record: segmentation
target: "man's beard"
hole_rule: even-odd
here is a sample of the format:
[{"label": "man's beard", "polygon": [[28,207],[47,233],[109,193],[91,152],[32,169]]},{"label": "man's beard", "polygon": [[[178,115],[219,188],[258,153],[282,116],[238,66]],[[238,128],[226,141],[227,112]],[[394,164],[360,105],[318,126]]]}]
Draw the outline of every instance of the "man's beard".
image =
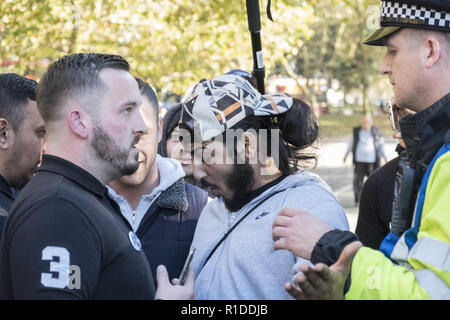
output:
[{"label": "man's beard", "polygon": [[253,168],[250,164],[235,164],[232,171],[226,180],[226,184],[229,189],[234,191],[233,198],[231,199],[227,199],[223,198],[225,206],[229,211],[233,212],[237,211],[243,207],[248,202],[248,198],[249,194],[252,190],[255,180],[255,176]]},{"label": "man's beard", "polygon": [[96,123],[93,128],[93,136],[91,144],[97,155],[101,159],[110,165],[120,173],[120,176],[133,174],[137,170],[139,166],[138,159],[138,153],[136,153],[136,157],[135,161],[128,162],[128,158],[131,151],[132,146],[139,141],[139,137],[135,138],[129,149],[123,149],[115,143],[112,139],[102,127]]}]

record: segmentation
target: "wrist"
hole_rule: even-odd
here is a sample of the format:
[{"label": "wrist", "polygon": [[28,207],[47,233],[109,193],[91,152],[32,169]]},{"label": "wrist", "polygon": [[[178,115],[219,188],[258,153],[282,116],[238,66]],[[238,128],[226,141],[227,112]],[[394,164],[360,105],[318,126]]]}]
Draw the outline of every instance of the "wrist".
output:
[{"label": "wrist", "polygon": [[345,246],[352,242],[360,240],[355,234],[348,231],[344,231],[336,229],[334,229],[325,233],[317,242],[311,253],[311,257],[310,261],[314,264],[323,263],[329,266],[335,263],[338,259],[341,253]]}]

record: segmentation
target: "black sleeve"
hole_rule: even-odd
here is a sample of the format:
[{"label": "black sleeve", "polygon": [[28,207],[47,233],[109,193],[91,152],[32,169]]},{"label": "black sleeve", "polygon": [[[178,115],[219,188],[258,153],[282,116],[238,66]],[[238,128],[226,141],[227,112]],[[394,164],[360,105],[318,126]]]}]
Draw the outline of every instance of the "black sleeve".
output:
[{"label": "black sleeve", "polygon": [[367,180],[362,190],[359,210],[359,214],[356,229],[356,233],[364,245],[377,250],[385,237],[390,231],[390,224],[392,216],[392,205],[394,198],[394,188],[396,172],[398,167],[399,157],[396,157],[374,172]]},{"label": "black sleeve", "polygon": [[15,224],[8,225],[7,236],[9,240],[6,245],[8,253],[11,287],[15,299],[87,299],[91,297],[95,289],[100,269],[101,251],[101,241],[98,234],[79,208],[67,200],[59,199],[49,199],[32,209],[25,220]]},{"label": "black sleeve", "polygon": [[[349,231],[345,231],[334,229],[324,234],[319,240],[314,248],[312,252],[310,261],[314,264],[323,263],[329,266],[335,263],[338,259],[342,251],[346,246],[352,242],[359,240],[357,236]],[[346,280],[344,291],[344,295],[350,287],[351,283],[351,278],[350,273]]]},{"label": "black sleeve", "polygon": [[[373,175],[365,183],[361,193],[359,211],[357,223],[355,232],[364,245],[377,250],[386,235],[385,226],[380,217],[380,209],[378,196],[377,181]],[[385,199],[385,201],[389,201],[389,199]]]},{"label": "black sleeve", "polygon": [[312,252],[310,261],[314,264],[323,263],[329,266],[335,263],[338,259],[344,247],[352,242],[360,240],[355,234],[351,232],[334,229],[324,234],[319,240],[315,246]]}]

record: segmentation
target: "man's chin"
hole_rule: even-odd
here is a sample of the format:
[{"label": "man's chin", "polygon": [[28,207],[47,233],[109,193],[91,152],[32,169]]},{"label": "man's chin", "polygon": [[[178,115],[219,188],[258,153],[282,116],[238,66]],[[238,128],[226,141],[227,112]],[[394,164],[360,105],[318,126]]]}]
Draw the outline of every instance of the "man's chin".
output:
[{"label": "man's chin", "polygon": [[143,183],[146,177],[147,173],[144,166],[140,165],[136,171],[135,171],[131,174],[125,175],[118,179],[121,183],[132,186],[141,185],[139,184]]},{"label": "man's chin", "polygon": [[134,160],[129,161],[119,168],[118,167],[118,172],[119,170],[121,176],[127,176],[132,175],[137,172],[140,166],[138,160],[136,159],[132,159]]},{"label": "man's chin", "polygon": [[247,198],[246,196],[242,196],[240,197],[236,197],[230,200],[231,199],[226,199],[222,197],[222,199],[226,208],[231,212],[235,212],[241,209],[247,202]]}]

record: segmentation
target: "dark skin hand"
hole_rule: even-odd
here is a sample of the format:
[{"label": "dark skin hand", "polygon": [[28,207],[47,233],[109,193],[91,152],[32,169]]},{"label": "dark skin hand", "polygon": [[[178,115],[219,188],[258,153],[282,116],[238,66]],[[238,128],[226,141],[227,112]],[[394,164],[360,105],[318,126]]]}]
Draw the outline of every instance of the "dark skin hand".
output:
[{"label": "dark skin hand", "polygon": [[344,288],[346,280],[350,272],[353,259],[357,252],[362,246],[362,242],[356,241],[347,245],[341,253],[337,262],[329,267],[324,264],[320,263],[311,268],[308,264],[302,264],[299,270],[303,273],[296,276],[294,280],[295,286],[291,283],[286,283],[285,288],[288,293],[297,300],[339,300],[344,299]]}]

